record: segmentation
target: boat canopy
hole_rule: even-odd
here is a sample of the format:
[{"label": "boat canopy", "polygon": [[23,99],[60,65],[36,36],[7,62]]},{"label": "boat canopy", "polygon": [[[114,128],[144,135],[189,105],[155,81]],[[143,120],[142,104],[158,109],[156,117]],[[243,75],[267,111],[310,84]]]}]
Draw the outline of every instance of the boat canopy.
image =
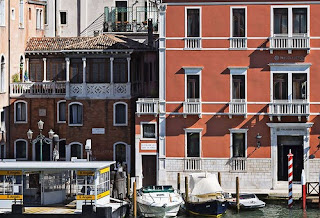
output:
[{"label": "boat canopy", "polygon": [[194,174],[190,174],[190,183],[191,195],[204,195],[208,194],[219,193],[223,192],[223,190],[219,184],[219,183],[215,174],[207,173],[192,173]]}]

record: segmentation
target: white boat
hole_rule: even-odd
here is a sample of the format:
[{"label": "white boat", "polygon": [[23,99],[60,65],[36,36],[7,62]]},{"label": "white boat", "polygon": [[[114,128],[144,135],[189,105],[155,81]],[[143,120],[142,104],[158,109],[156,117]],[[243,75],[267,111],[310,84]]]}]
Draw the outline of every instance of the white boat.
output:
[{"label": "white boat", "polygon": [[[255,194],[243,193],[244,194],[240,194],[239,205],[240,203],[240,208],[245,209],[253,209],[265,207],[266,203],[260,200],[259,199]],[[229,204],[234,207],[236,207],[236,198],[233,198],[229,200]]]},{"label": "white boat", "polygon": [[183,201],[182,197],[174,190],[172,186],[148,186],[140,189],[137,194],[137,203],[139,211],[144,217],[174,217],[176,216]]}]

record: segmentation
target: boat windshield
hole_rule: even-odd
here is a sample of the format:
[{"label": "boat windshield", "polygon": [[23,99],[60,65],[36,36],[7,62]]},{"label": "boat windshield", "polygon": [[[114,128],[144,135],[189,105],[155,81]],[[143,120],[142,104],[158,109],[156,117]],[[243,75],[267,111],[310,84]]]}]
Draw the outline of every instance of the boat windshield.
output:
[{"label": "boat windshield", "polygon": [[161,192],[174,192],[174,190],[172,186],[145,186],[147,187],[143,187],[142,190],[143,193]]},{"label": "boat windshield", "polygon": [[[253,194],[240,194],[240,199],[250,199],[255,198],[257,197]],[[231,196],[235,198],[237,196],[235,194],[231,194],[233,195]]]}]

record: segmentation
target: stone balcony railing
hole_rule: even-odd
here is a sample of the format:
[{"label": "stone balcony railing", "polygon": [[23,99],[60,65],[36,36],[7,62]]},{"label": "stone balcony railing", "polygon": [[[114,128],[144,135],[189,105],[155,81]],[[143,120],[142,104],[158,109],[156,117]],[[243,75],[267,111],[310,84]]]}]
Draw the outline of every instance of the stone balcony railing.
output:
[{"label": "stone balcony railing", "polygon": [[299,120],[301,120],[301,116],[305,116],[308,117],[310,113],[310,103],[305,100],[299,100],[291,101],[287,100],[281,101],[283,100],[280,100],[269,103],[269,109],[270,119],[272,119],[272,116],[277,116],[280,121],[282,115],[283,116],[298,116]]},{"label": "stone balcony railing", "polygon": [[310,37],[306,36],[306,34],[302,34],[304,35],[300,35],[289,37],[290,36],[280,35],[275,35],[272,37],[270,37],[270,50],[271,52],[274,50],[288,50],[290,54],[292,51],[293,50],[305,50],[309,51],[310,49]]},{"label": "stone balcony railing", "polygon": [[196,50],[201,49],[202,45],[201,44],[201,38],[199,37],[188,37],[184,39],[185,41],[185,49],[192,50]]},{"label": "stone balcony railing", "polygon": [[246,172],[247,168],[247,158],[243,157],[235,157],[230,159],[230,172]]},{"label": "stone balcony railing", "polygon": [[201,171],[202,167],[201,162],[201,158],[185,158],[184,161],[184,170],[187,171]]},{"label": "stone balcony railing", "polygon": [[139,98],[137,102],[137,109],[136,113],[138,116],[143,115],[155,115],[155,117],[158,113],[159,108],[158,103],[159,105],[159,99],[153,98]]},{"label": "stone balcony railing", "polygon": [[247,114],[247,104],[245,99],[235,99],[230,102],[229,103],[229,116],[231,119],[233,115],[242,115],[246,116]]},{"label": "stone balcony railing", "polygon": [[49,97],[59,97],[63,96],[68,97],[91,98],[101,99],[108,98],[129,98],[131,95],[131,83],[78,83],[80,84],[61,82],[26,82],[22,83],[10,83],[10,97],[42,97],[40,96]]},{"label": "stone balcony railing", "polygon": [[230,49],[246,49],[247,47],[247,38],[245,37],[233,37],[231,38],[230,39]]},{"label": "stone balcony railing", "polygon": [[198,115],[200,119],[201,118],[202,106],[200,100],[201,99],[187,99],[187,101],[183,102],[183,113],[185,118],[188,115]]}]

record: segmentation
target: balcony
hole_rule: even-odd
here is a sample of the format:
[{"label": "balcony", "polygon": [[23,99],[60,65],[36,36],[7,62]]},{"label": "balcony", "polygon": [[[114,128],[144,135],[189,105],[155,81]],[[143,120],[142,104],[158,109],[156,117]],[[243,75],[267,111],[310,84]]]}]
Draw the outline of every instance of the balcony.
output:
[{"label": "balcony", "polygon": [[103,31],[106,32],[148,32],[148,19],[151,18],[152,20],[153,31],[158,32],[158,9],[154,7],[105,7],[104,14],[104,18]]},{"label": "balcony", "polygon": [[302,35],[300,35],[289,37],[285,35],[275,35],[272,37],[270,37],[270,53],[273,53],[273,50],[288,50],[288,53],[291,54],[292,52],[292,50],[307,50],[308,54],[310,50],[310,38],[305,34]]},{"label": "balcony", "polygon": [[187,171],[201,171],[202,167],[201,160],[201,158],[185,158],[184,161],[184,170]]},{"label": "balcony", "polygon": [[230,159],[230,172],[246,172],[247,158],[243,157],[235,157]]},{"label": "balcony", "polygon": [[71,97],[90,98],[94,99],[117,98],[129,98],[131,95],[131,83],[78,83],[80,84],[61,82],[27,82],[23,83],[10,83],[10,97],[53,97]]},{"label": "balcony", "polygon": [[291,101],[286,100],[284,101],[279,100],[277,101],[271,102],[269,105],[269,113],[270,119],[271,121],[273,116],[277,116],[277,117],[279,121],[281,120],[281,116],[297,116],[300,122],[302,116],[306,116],[308,119],[308,117],[310,113],[310,103],[305,100],[301,100]]},{"label": "balcony", "polygon": [[183,111],[184,117],[185,119],[187,115],[198,115],[200,119],[202,117],[201,114],[202,108],[201,104],[200,99],[187,99],[187,101],[183,102]]},{"label": "balcony", "polygon": [[56,97],[65,96],[66,92],[66,86],[65,82],[27,82],[23,83],[19,82],[17,83],[11,83],[10,86],[10,97],[24,97],[28,96],[30,97],[34,96],[41,97],[39,96],[49,97],[47,96]]},{"label": "balcony", "polygon": [[140,116],[141,115],[152,115],[157,116],[158,112],[158,105],[159,99],[149,98],[139,98],[137,102],[137,109],[136,113],[139,118]]},{"label": "balcony", "polygon": [[188,37],[184,39],[185,41],[185,49],[190,50],[197,50],[201,49],[202,45],[201,44],[201,38],[199,37]]},{"label": "balcony", "polygon": [[229,39],[230,41],[230,49],[235,49],[233,50],[240,49],[246,49],[247,47],[247,38],[243,37],[233,37]]},{"label": "balcony", "polygon": [[229,118],[232,118],[233,115],[241,115],[245,116],[246,119],[247,115],[247,104],[245,99],[234,99],[230,102],[229,103]]}]

